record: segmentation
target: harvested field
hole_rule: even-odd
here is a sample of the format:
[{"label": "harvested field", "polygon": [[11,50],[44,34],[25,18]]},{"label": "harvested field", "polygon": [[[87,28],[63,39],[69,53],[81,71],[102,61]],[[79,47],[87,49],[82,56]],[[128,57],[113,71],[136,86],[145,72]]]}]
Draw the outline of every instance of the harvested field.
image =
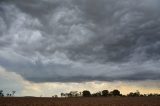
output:
[{"label": "harvested field", "polygon": [[95,98],[94,97],[88,98],[31,98],[33,97],[27,98],[28,97],[22,98],[13,98],[7,97],[5,98],[0,98],[0,106],[160,106],[160,97],[117,97]]}]

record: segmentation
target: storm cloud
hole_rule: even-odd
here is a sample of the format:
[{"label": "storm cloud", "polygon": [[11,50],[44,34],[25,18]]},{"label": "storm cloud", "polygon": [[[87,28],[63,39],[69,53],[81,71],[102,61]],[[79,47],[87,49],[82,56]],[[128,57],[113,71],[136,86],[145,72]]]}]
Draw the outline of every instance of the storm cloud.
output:
[{"label": "storm cloud", "polygon": [[1,0],[0,3],[0,65],[7,70],[19,74],[24,78],[30,81],[37,82],[74,82],[97,81],[106,81],[123,80],[127,81],[134,80],[132,81],[143,80],[160,80],[160,12],[160,0],[111,0],[37,0]]}]

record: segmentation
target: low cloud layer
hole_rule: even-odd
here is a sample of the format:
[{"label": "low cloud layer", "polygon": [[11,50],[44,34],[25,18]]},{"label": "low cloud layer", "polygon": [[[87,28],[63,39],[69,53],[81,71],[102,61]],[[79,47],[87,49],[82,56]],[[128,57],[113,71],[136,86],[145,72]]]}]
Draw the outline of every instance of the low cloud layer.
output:
[{"label": "low cloud layer", "polygon": [[0,3],[0,65],[7,70],[20,74],[24,78],[33,82],[74,82],[97,81],[117,81],[121,80],[125,81],[132,80],[130,81],[145,80],[160,80],[160,15],[159,10],[160,4],[159,0],[117,0],[38,0],[1,0]]},{"label": "low cloud layer", "polygon": [[107,88],[110,91],[115,90],[113,89],[118,88],[121,92],[123,94],[127,94],[131,92],[135,92],[137,89],[143,94],[155,93],[159,93],[160,91],[159,87],[160,87],[159,81],[158,80],[154,81],[150,80],[145,81],[133,82],[122,81],[110,82],[97,81],[93,82],[75,83],[56,83],[58,82],[52,83],[35,83],[24,80],[21,76],[13,72],[9,72],[6,70],[0,67],[0,80],[1,88],[4,92],[4,94],[11,93],[14,89],[16,92],[16,96],[37,96],[37,97],[41,96],[50,97],[56,94],[60,96],[60,95],[63,91],[64,93],[72,91],[76,91],[78,90],[80,92],[87,89],[91,91],[93,93],[97,92],[101,90],[101,91]]}]

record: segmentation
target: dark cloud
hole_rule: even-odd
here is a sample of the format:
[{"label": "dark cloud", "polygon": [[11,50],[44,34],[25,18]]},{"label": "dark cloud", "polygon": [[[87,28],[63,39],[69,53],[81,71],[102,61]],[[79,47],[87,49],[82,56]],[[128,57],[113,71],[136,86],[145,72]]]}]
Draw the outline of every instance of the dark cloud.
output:
[{"label": "dark cloud", "polygon": [[0,1],[0,65],[9,70],[17,73],[23,76],[25,79],[36,82],[76,82],[96,80],[102,81],[125,80],[148,80],[146,79],[156,80],[160,78],[160,69],[159,65],[160,57],[160,24],[159,26],[160,18],[159,8],[160,2],[157,0],[119,0],[121,1],[113,0],[38,0],[22,0],[24,1],[16,0]]}]

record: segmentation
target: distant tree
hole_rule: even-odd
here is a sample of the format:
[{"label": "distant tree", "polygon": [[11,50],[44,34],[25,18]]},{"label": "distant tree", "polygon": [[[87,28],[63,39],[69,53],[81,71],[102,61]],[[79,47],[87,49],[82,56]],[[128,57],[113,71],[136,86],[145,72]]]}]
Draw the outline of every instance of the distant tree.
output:
[{"label": "distant tree", "polygon": [[151,93],[149,94],[148,95],[148,96],[152,96],[155,95]]},{"label": "distant tree", "polygon": [[109,91],[107,90],[103,90],[102,92],[102,96],[108,96],[109,95]]},{"label": "distant tree", "polygon": [[5,95],[8,97],[11,95],[8,93]]},{"label": "distant tree", "polygon": [[93,93],[92,96],[97,97],[103,96],[102,95],[102,93],[100,92],[96,92],[98,93]]},{"label": "distant tree", "polygon": [[68,97],[73,97],[71,93],[67,93]]},{"label": "distant tree", "polygon": [[71,95],[69,93],[65,93],[65,97],[69,97]]},{"label": "distant tree", "polygon": [[79,95],[78,92],[79,91],[70,91],[70,93],[69,93],[71,97],[77,97]]},{"label": "distant tree", "polygon": [[17,92],[16,91],[12,91],[12,96],[15,96],[13,95]]},{"label": "distant tree", "polygon": [[79,96],[82,96],[82,92],[79,92]]},{"label": "distant tree", "polygon": [[152,94],[148,94],[148,96],[160,96],[160,94],[155,94],[157,93],[154,94],[150,93]]},{"label": "distant tree", "polygon": [[86,90],[85,90],[82,92],[84,98],[85,97],[90,97],[91,95],[90,91]]},{"label": "distant tree", "polygon": [[100,91],[96,93],[98,97],[99,96],[102,96],[102,92]]},{"label": "distant tree", "polygon": [[58,98],[58,95],[54,95],[54,96],[51,97],[53,98]]},{"label": "distant tree", "polygon": [[140,92],[138,90],[135,92],[131,92],[126,96],[135,97],[141,96]]},{"label": "distant tree", "polygon": [[98,96],[96,95],[98,94],[94,93],[92,94],[91,95],[91,96],[96,97]]},{"label": "distant tree", "polygon": [[118,90],[114,90],[110,93],[114,96],[120,96],[120,91]]},{"label": "distant tree", "polygon": [[9,93],[6,94],[7,97],[11,97],[13,95]]},{"label": "distant tree", "polygon": [[146,97],[148,95],[144,94],[142,95]]},{"label": "distant tree", "polygon": [[76,97],[81,96],[81,92],[75,91],[71,91],[68,93],[61,93],[61,97]]},{"label": "distant tree", "polygon": [[0,97],[4,97],[3,90],[0,90]]},{"label": "distant tree", "polygon": [[61,93],[61,97],[65,97],[65,94],[63,93]]}]

